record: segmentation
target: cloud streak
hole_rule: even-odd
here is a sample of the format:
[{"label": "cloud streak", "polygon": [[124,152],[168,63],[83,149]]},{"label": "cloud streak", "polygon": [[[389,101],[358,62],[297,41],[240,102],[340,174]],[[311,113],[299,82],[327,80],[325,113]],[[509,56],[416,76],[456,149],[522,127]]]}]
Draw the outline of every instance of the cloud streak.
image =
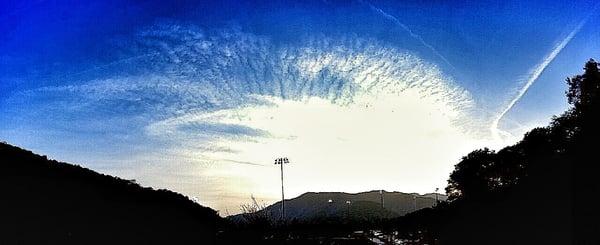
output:
[{"label": "cloud streak", "polygon": [[569,43],[579,32],[589,19],[596,14],[596,10],[600,4],[595,6],[591,12],[581,21],[577,25],[568,35],[553,47],[552,51],[545,56],[540,63],[535,66],[528,74],[527,79],[517,94],[497,116],[492,122],[491,127],[492,136],[496,141],[501,139],[501,134],[506,134],[506,132],[502,132],[499,128],[499,123],[503,118],[525,94],[547,67],[556,57]]},{"label": "cloud streak", "polygon": [[428,43],[419,35],[413,32],[406,24],[402,23],[399,19],[377,7],[367,1],[363,0],[359,0],[359,2],[366,4],[370,9],[385,18],[391,21],[409,34],[409,35],[431,51],[453,69],[456,70],[454,66],[440,53],[433,46]]}]

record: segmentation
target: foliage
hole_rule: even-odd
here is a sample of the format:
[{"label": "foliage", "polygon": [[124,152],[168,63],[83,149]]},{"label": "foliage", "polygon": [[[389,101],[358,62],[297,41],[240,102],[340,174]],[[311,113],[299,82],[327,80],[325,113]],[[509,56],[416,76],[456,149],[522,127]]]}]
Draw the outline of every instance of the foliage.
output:
[{"label": "foliage", "polygon": [[[548,127],[534,129],[527,133],[519,143],[505,148],[497,152],[492,151],[487,148],[473,151],[461,159],[450,176],[446,190],[451,201],[461,198],[470,199],[483,199],[492,194],[506,190],[516,185],[533,171],[541,158],[549,159],[553,157],[558,157],[569,153],[577,148],[575,144],[590,141],[582,138],[584,130],[588,136],[597,132],[596,125],[598,114],[598,106],[600,91],[600,73],[598,69],[598,63],[591,59],[585,65],[584,74],[575,76],[566,80],[569,87],[566,93],[568,100],[574,107],[558,117],[554,117],[551,123]],[[550,161],[543,164],[551,164]]]},{"label": "foliage", "polygon": [[267,227],[271,227],[275,225],[277,218],[272,213],[267,211],[266,209],[268,205],[264,203],[260,204],[257,201],[252,195],[251,197],[252,202],[249,204],[244,204],[240,205],[241,214],[242,222],[254,226]]},{"label": "foliage", "polygon": [[567,97],[569,103],[573,105],[578,108],[586,107],[598,103],[598,96],[600,93],[600,84],[596,81],[600,81],[600,74],[598,64],[595,60],[591,59],[585,64],[584,70],[584,74],[575,76],[571,78],[567,78],[566,81],[569,87],[566,93]]},{"label": "foliage", "polygon": [[596,180],[600,167],[597,162],[600,136],[600,75],[598,62],[590,59],[585,65],[583,74],[566,79],[568,86],[566,97],[572,107],[561,115],[554,117],[547,127],[536,128],[525,134],[521,141],[496,152],[486,148],[473,151],[461,159],[450,176],[446,190],[451,201],[446,205],[408,215],[395,221],[395,227],[403,234],[424,234],[424,240],[431,241],[436,240],[442,244],[600,244],[600,239],[596,234],[600,227],[597,221],[600,217],[597,210],[598,196],[600,185]]}]

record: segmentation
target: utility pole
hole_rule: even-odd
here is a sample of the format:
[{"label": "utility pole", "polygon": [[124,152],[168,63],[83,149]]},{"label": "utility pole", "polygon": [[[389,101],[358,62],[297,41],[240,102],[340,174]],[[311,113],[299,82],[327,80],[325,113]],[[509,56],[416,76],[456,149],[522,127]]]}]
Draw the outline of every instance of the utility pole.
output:
[{"label": "utility pole", "polygon": [[381,190],[379,192],[380,194],[380,198],[381,208],[384,209],[384,196],[383,192],[385,191]]},{"label": "utility pole", "polygon": [[347,219],[350,220],[350,208],[351,202],[352,201],[348,200],[345,202],[347,205]]},{"label": "utility pole", "polygon": [[413,212],[417,210],[417,198],[416,194],[413,194],[414,206]]},{"label": "utility pole", "polygon": [[439,202],[438,198],[438,194],[439,188],[436,188],[435,191],[435,199],[436,201],[435,206],[436,204],[436,207]]},{"label": "utility pole", "polygon": [[285,158],[276,158],[274,164],[278,164],[280,165],[281,177],[281,191],[282,195],[281,208],[281,220],[283,221],[285,220],[285,216],[284,193],[284,187],[283,182],[284,184],[283,177],[283,165],[289,163],[289,161],[287,157],[283,157]]}]

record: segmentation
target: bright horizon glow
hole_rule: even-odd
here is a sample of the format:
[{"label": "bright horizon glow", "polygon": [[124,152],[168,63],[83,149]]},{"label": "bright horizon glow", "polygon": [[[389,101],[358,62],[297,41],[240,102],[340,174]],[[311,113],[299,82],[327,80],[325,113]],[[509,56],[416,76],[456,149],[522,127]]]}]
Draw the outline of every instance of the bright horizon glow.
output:
[{"label": "bright horizon glow", "polygon": [[[189,148],[177,148],[177,155],[200,161],[228,161],[234,164],[217,164],[201,171],[202,175],[228,179],[222,190],[228,193],[238,193],[240,203],[246,202],[251,194],[260,199],[273,200],[279,196],[279,190],[273,186],[279,186],[279,170],[271,164],[275,156],[286,156],[293,162],[285,166],[287,193],[290,198],[308,191],[334,191],[357,192],[375,189],[397,190],[422,193],[431,192],[437,187],[443,187],[452,164],[448,164],[447,159],[457,159],[474,148],[485,146],[487,142],[475,139],[454,125],[452,117],[443,114],[444,109],[433,101],[421,98],[416,94],[407,94],[399,97],[390,97],[374,100],[366,98],[350,106],[335,105],[326,100],[315,98],[304,101],[296,101],[268,98],[274,105],[227,110],[206,114],[184,116],[166,124],[149,126],[153,134],[168,133],[168,129],[203,123],[238,125],[268,131],[269,135],[248,139],[222,139],[211,142],[212,146],[220,149],[227,148],[225,152],[200,153],[193,151],[199,145],[192,142],[185,143]],[[249,183],[240,186],[233,178]],[[239,161],[255,164],[235,164]],[[176,137],[171,133],[163,137]],[[224,206],[230,210],[236,206]],[[219,207],[217,202],[209,205]]]},{"label": "bright horizon glow", "polygon": [[600,57],[600,36],[594,1],[489,1],[465,4],[374,0],[261,2],[225,0],[200,3],[194,1],[88,2],[65,4],[60,1],[14,2],[0,13],[0,74],[0,139],[58,160],[69,162],[155,188],[165,188],[190,196],[224,214],[238,213],[240,204],[249,202],[250,195],[269,203],[279,200],[279,168],[272,164],[274,158],[289,157],[292,163],[285,167],[286,197],[293,197],[308,191],[335,191],[358,192],[376,190],[428,193],[445,187],[450,172],[461,157],[478,148],[498,149],[519,140],[524,132],[543,123],[566,108],[563,78],[579,73],[584,60]]}]

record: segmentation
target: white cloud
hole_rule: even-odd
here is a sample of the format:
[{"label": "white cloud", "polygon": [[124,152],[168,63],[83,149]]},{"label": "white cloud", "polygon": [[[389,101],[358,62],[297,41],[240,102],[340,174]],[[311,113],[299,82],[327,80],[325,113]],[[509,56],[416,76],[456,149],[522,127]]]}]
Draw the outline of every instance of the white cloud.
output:
[{"label": "white cloud", "polygon": [[[480,129],[464,127],[473,117],[471,110],[474,105],[468,93],[457,86],[436,67],[421,60],[415,55],[387,47],[377,42],[362,40],[307,40],[304,46],[279,48],[274,55],[260,55],[256,57],[276,57],[276,59],[252,59],[248,67],[253,68],[245,77],[261,81],[246,80],[247,84],[259,84],[264,89],[239,89],[245,85],[227,82],[229,89],[245,93],[251,103],[209,111],[197,110],[152,123],[146,129],[151,136],[173,141],[178,155],[201,162],[216,162],[198,170],[201,175],[221,179],[220,190],[229,197],[222,200],[209,195],[204,198],[212,200],[211,206],[233,210],[251,194],[267,200],[275,200],[279,195],[278,169],[271,164],[274,157],[287,156],[294,162],[287,167],[288,194],[292,196],[308,191],[360,191],[383,188],[393,190],[426,192],[445,185],[446,178],[455,161],[475,147],[485,145],[469,132]],[[194,133],[182,129],[205,124],[256,130],[257,134],[237,133],[232,135],[211,133],[207,131]],[[240,56],[248,53],[244,50],[229,51]],[[241,72],[231,67],[230,78]],[[269,76],[262,75],[266,68]],[[224,78],[212,76],[217,81]],[[252,91],[267,91],[260,94]]]},{"label": "white cloud", "polygon": [[[140,145],[159,143],[151,152],[142,152],[122,161],[129,162],[127,170],[113,170],[136,179],[143,184],[180,191],[191,196],[197,196],[202,204],[236,213],[239,204],[252,194],[263,200],[275,200],[279,195],[278,169],[271,164],[274,157],[287,156],[293,161],[287,168],[288,195],[292,196],[308,191],[360,191],[375,189],[427,192],[444,185],[449,172],[460,156],[488,142],[479,141],[476,133],[488,129],[472,112],[474,105],[469,93],[459,87],[436,67],[415,55],[375,41],[356,38],[334,39],[324,38],[307,40],[299,46],[277,46],[262,38],[233,29],[206,33],[198,28],[166,23],[140,33],[134,41],[138,45],[130,56],[140,58],[125,60],[128,64],[113,68],[114,78],[92,80],[85,84],[41,89],[33,94],[46,96],[55,93],[75,94],[81,98],[72,103],[79,106],[83,101],[90,112],[110,111],[114,115],[142,115],[147,124],[142,130],[146,138]],[[106,104],[119,106],[96,110]]]}]

